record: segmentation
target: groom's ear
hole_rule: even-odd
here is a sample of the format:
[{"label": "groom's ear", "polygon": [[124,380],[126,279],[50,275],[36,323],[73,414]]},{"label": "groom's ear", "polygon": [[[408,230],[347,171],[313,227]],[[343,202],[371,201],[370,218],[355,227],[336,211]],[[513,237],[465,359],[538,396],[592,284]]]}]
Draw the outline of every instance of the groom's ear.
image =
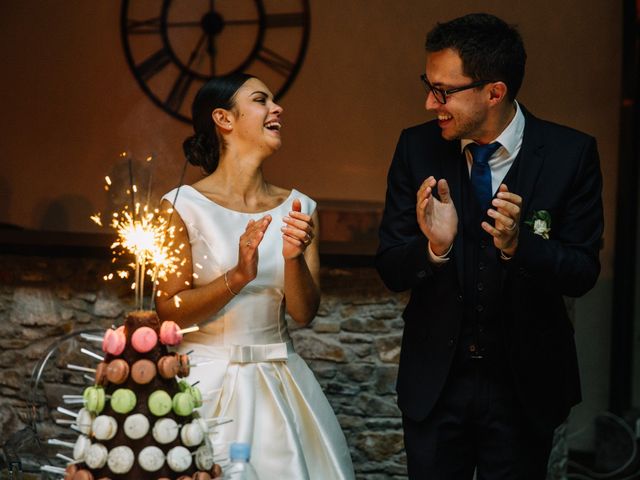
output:
[{"label": "groom's ear", "polygon": [[506,84],[501,81],[491,83],[491,87],[489,93],[490,97],[489,98],[490,104],[495,105],[500,103],[507,98],[507,94],[508,88]]}]

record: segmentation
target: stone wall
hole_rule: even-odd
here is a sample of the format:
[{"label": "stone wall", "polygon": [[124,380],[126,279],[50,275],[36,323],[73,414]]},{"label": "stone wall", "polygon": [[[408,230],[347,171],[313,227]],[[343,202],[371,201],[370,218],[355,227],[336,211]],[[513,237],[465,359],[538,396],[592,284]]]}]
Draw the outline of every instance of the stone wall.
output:
[{"label": "stone wall", "polygon": [[[325,268],[321,271],[323,298],[318,316],[309,327],[300,328],[290,323],[296,349],[309,363],[337,414],[348,441],[358,478],[374,480],[407,478],[403,449],[400,413],[396,406],[394,389],[402,328],[401,312],[406,300],[404,295],[391,294],[383,286],[372,268]],[[0,444],[30,421],[30,412],[26,399],[30,396],[30,379],[33,368],[55,339],[75,330],[93,327],[105,328],[121,322],[123,313],[132,308],[132,296],[126,285],[105,283],[101,279],[109,270],[109,258],[50,258],[0,255]],[[49,408],[69,384],[82,382],[81,376],[63,369],[55,369],[47,375]],[[44,403],[38,412],[40,430],[44,438],[56,430],[46,421],[48,409]],[[66,363],[58,361],[58,367]]]}]

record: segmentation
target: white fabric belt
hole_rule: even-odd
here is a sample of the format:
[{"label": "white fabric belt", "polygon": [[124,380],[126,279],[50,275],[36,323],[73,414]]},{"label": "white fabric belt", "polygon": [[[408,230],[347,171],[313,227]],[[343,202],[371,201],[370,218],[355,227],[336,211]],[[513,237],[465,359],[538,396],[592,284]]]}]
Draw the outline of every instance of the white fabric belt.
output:
[{"label": "white fabric belt", "polygon": [[253,363],[279,361],[286,361],[288,357],[288,353],[294,351],[291,342],[283,342],[281,343],[254,345],[232,345],[230,348],[229,362],[234,363]]}]

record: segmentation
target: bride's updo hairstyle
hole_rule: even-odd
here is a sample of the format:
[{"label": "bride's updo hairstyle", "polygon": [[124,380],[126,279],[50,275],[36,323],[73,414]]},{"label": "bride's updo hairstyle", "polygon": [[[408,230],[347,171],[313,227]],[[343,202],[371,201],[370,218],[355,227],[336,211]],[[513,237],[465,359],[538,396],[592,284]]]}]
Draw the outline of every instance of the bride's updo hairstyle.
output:
[{"label": "bride's updo hairstyle", "polygon": [[248,80],[255,77],[244,72],[227,76],[213,78],[203,85],[195,96],[192,106],[192,114],[194,135],[187,137],[183,143],[183,150],[187,159],[192,165],[200,167],[208,174],[213,173],[218,165],[222,145],[211,113],[218,108],[231,110],[235,103],[234,97],[239,88]]}]

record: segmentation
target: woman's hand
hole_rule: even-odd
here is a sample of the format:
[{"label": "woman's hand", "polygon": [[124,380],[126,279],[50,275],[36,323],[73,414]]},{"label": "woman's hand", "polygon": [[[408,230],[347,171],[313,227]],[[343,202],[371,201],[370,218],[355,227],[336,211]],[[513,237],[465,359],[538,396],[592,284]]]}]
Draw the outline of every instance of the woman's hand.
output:
[{"label": "woman's hand", "polygon": [[[258,261],[258,247],[264,237],[265,232],[271,222],[272,218],[269,214],[256,221],[250,219],[244,231],[239,240],[238,264],[229,273],[229,281],[237,288],[236,292],[257,277]],[[230,281],[233,277],[233,282]]]},{"label": "woman's hand", "polygon": [[312,242],[314,235],[314,224],[311,216],[301,213],[301,203],[299,199],[294,199],[291,212],[288,217],[283,218],[285,225],[280,229],[283,233],[283,248],[282,253],[285,260],[291,260],[303,254],[308,245]]}]

